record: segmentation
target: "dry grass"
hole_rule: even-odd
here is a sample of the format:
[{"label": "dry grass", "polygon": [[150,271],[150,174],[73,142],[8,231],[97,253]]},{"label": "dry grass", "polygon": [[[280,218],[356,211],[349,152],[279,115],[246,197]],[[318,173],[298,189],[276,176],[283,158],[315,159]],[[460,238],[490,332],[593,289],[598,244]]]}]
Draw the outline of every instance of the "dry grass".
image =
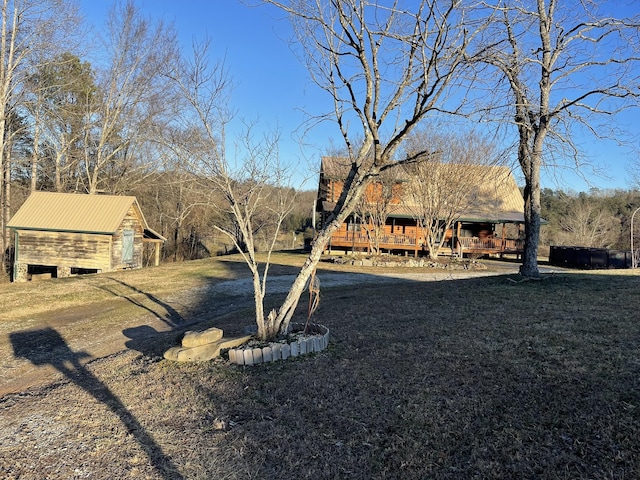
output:
[{"label": "dry grass", "polygon": [[[200,364],[176,364],[160,359],[161,349],[177,340],[174,332],[158,336],[153,349],[123,352],[82,365],[71,347],[54,366],[65,375],[54,385],[0,398],[0,476],[4,478],[132,478],[245,479],[250,478],[369,479],[373,478],[432,479],[542,478],[547,479],[631,479],[640,478],[640,325],[638,321],[640,276],[611,272],[596,274],[555,274],[540,282],[512,283],[504,277],[325,289],[315,320],[331,328],[332,339],[328,351],[308,358],[248,368],[230,366],[222,360]],[[247,311],[217,317],[214,323],[228,329],[246,322]],[[188,311],[206,310],[208,298]],[[198,284],[188,272],[182,281]],[[306,316],[306,305],[301,305],[301,317]],[[90,288],[77,286],[86,295]]]}]

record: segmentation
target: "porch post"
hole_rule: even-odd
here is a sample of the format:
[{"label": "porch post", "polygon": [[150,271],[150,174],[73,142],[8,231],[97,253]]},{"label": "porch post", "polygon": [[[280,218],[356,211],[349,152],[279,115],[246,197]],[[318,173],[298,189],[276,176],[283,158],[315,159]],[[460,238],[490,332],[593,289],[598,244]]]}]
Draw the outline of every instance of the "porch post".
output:
[{"label": "porch post", "polygon": [[156,267],[160,265],[160,256],[161,246],[161,242],[155,242],[155,255],[154,264]]},{"label": "porch post", "polygon": [[356,216],[354,213],[353,217],[352,228],[352,248],[351,252],[353,256],[355,252],[355,236],[357,225],[356,220]]}]

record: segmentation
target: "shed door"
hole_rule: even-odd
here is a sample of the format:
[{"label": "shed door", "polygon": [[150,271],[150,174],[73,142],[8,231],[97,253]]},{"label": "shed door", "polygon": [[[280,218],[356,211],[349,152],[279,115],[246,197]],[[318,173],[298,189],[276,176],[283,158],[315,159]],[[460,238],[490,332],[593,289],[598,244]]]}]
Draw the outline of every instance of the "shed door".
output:
[{"label": "shed door", "polygon": [[124,230],[122,240],[122,263],[129,264],[133,263],[134,243],[134,230]]}]

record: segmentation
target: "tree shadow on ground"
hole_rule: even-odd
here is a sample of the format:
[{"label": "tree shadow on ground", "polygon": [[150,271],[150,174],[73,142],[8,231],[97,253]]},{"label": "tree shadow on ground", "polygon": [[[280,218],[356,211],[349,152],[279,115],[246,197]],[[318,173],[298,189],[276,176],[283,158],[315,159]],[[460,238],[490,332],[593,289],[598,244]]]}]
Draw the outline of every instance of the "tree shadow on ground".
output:
[{"label": "tree shadow on ground", "polygon": [[171,460],[163,452],[159,445],[121,401],[105,384],[81,364],[81,360],[90,356],[85,352],[73,352],[63,338],[55,329],[49,328],[42,329],[10,333],[10,340],[13,347],[15,357],[29,360],[35,366],[51,365],[73,383],[80,387],[111,410],[133,436],[147,455],[152,465],[162,479],[178,480],[183,478]]},{"label": "tree shadow on ground", "polygon": [[[386,283],[382,276],[366,285],[329,287],[315,319],[331,329],[331,344],[325,352],[307,357],[249,367],[224,366],[223,381],[213,375],[192,379],[203,398],[215,398],[216,415],[236,423],[226,435],[224,448],[237,452],[226,473],[254,468],[258,477],[293,478],[302,470],[310,478],[568,478],[637,477],[638,427],[637,351],[638,325],[636,318],[640,277],[583,275],[549,275],[541,282],[515,283],[503,276],[450,280],[443,274],[440,281]],[[202,468],[219,469],[208,450],[200,456]],[[210,436],[204,443],[214,447],[216,438]]]},{"label": "tree shadow on ground", "polygon": [[163,322],[172,327],[185,323],[185,318],[168,303],[162,300],[156,296],[115,278],[111,278],[112,281],[124,287],[132,292],[132,294],[140,294],[144,296],[156,305],[165,310],[165,314],[147,306],[143,303],[132,296],[117,291],[116,288],[112,288],[105,286],[98,287],[117,297],[124,299],[137,306],[147,311]]},{"label": "tree shadow on ground", "polygon": [[124,329],[122,332],[128,339],[124,344],[128,349],[137,351],[148,357],[161,357],[164,353],[174,342],[176,335],[176,330],[172,330],[168,332],[162,332],[157,330],[151,326],[147,325],[140,325],[138,326]]}]

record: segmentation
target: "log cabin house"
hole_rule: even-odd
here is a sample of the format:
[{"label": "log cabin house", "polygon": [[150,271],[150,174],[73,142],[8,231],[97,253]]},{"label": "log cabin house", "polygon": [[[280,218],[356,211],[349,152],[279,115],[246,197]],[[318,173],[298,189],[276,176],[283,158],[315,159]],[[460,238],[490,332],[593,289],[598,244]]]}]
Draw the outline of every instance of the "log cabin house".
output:
[{"label": "log cabin house", "polygon": [[[438,255],[461,256],[481,255],[503,256],[507,254],[521,255],[523,251],[524,199],[508,167],[496,166],[462,165],[458,168],[469,168],[482,169],[482,174],[476,178],[483,180],[468,185],[466,195],[469,200],[455,216],[455,226],[439,233],[445,236],[443,247],[438,251]],[[410,175],[399,175],[394,182],[391,204],[387,211],[382,235],[377,239],[379,251],[384,252],[417,256],[429,253],[417,221],[417,211],[407,187],[412,180]],[[321,225],[329,218],[341,193],[350,166],[345,159],[333,157],[323,157],[321,167],[316,211]],[[326,252],[338,251],[351,252],[372,252],[371,225],[366,213],[352,213],[332,236]],[[376,196],[371,194],[378,186],[374,181],[368,188],[364,198]]]},{"label": "log cabin house", "polygon": [[159,265],[161,246],[166,239],[149,228],[135,196],[92,195],[46,192],[33,192],[8,223],[14,235],[13,281],[20,282],[43,276],[58,278],[87,273],[95,273],[142,267],[145,245],[152,246],[155,265]]}]

